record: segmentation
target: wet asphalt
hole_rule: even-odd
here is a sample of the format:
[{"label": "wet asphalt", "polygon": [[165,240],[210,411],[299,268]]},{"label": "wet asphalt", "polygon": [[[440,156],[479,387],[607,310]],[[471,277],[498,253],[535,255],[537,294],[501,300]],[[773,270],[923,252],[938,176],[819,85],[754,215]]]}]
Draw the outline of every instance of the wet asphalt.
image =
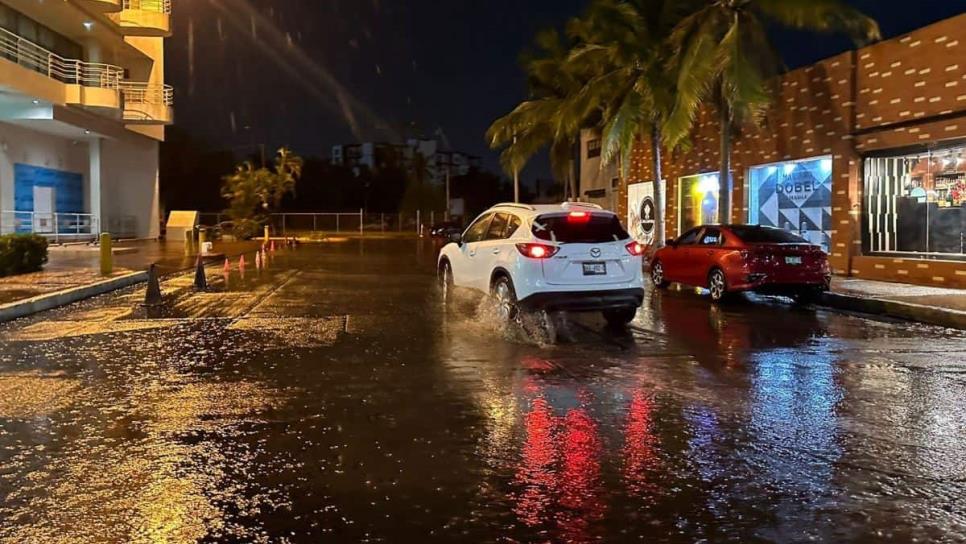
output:
[{"label": "wet asphalt", "polygon": [[142,309],[143,286],[0,326],[0,542],[812,542],[960,542],[966,540],[966,334],[922,325],[876,320],[764,299],[742,300],[718,308],[693,290],[652,294],[628,331],[610,331],[592,314],[568,318],[554,344],[527,327],[504,331],[494,324],[487,306],[469,296],[447,311],[441,305],[433,279],[434,248],[415,241],[355,240],[278,252],[264,273],[232,271],[227,281],[212,267],[210,292],[194,293],[188,276],[165,278],[166,307]]}]

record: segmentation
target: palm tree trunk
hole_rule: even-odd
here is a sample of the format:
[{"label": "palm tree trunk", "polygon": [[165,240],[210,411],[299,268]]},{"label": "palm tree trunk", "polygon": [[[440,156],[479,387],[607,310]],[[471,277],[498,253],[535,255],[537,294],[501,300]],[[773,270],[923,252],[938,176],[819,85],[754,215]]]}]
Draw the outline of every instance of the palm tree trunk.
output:
[{"label": "palm tree trunk", "polygon": [[732,197],[731,168],[731,119],[729,105],[722,98],[719,106],[720,118],[720,167],[719,176],[718,221],[723,224],[731,223],[731,201]]},{"label": "palm tree trunk", "polygon": [[568,169],[569,175],[569,184],[570,196],[574,201],[579,200],[579,197],[577,183],[578,183],[577,176],[575,169],[576,164],[574,160],[570,160]]},{"label": "palm tree trunk", "polygon": [[654,178],[653,187],[654,195],[653,199],[655,207],[654,244],[656,248],[664,247],[666,238],[665,226],[665,207],[663,186],[662,157],[661,143],[662,139],[659,125],[656,121],[652,126],[652,135],[651,140],[652,148],[653,170]]}]

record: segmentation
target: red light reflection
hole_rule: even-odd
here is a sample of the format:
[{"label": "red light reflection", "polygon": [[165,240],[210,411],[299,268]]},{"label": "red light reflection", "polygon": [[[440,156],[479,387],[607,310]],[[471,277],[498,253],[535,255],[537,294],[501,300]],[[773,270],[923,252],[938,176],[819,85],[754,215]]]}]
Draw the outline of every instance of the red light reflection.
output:
[{"label": "red light reflection", "polygon": [[653,405],[650,399],[645,396],[643,392],[638,391],[634,395],[629,407],[627,423],[625,427],[625,444],[623,449],[624,463],[624,479],[631,495],[652,495],[656,489],[655,483],[648,477],[654,473],[658,463],[657,452],[657,437],[653,434],[652,423],[652,415]]}]

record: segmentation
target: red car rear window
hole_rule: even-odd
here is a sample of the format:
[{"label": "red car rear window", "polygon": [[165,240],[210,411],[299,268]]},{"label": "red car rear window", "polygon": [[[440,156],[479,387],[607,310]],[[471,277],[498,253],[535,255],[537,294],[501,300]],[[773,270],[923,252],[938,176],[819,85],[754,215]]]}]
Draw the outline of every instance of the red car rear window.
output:
[{"label": "red car rear window", "polygon": [[748,225],[746,226],[731,226],[730,230],[745,243],[781,243],[804,244],[811,244],[807,240],[786,230],[770,227],[754,226]]}]

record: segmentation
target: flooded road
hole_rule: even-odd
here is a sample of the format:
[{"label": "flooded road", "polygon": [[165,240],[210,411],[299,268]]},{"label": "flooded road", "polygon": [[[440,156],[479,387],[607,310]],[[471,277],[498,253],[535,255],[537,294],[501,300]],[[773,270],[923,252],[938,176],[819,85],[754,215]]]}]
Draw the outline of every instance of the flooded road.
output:
[{"label": "flooded road", "polygon": [[593,315],[572,319],[553,346],[497,330],[471,301],[446,314],[434,289],[432,249],[410,241],[365,240],[279,252],[265,273],[233,274],[204,294],[190,291],[190,277],[168,279],[163,286],[173,299],[162,314],[140,309],[143,288],[110,295],[0,327],[0,542],[699,542],[958,542],[966,536],[966,335],[916,324],[886,322],[767,301],[740,302],[717,309],[692,292],[651,293],[629,332],[611,332]]}]

